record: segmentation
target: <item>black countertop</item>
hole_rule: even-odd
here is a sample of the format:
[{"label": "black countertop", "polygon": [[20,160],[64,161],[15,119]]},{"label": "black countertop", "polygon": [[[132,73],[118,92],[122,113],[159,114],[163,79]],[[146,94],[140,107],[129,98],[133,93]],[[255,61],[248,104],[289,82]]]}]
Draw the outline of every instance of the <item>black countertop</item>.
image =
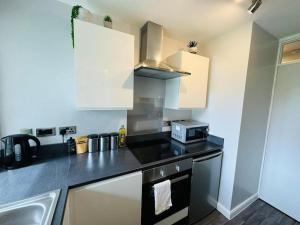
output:
[{"label": "black countertop", "polygon": [[61,144],[53,145],[43,146],[40,152],[38,159],[30,166],[12,170],[0,169],[0,204],[3,204],[20,200],[57,189],[61,189],[60,195],[52,223],[52,225],[61,225],[69,188],[76,187],[122,175],[136,171],[143,170],[159,165],[174,161],[177,161],[186,158],[197,157],[223,148],[222,146],[214,144],[210,142],[201,142],[199,143],[191,144],[184,146],[188,150],[186,154],[155,162],[142,165],[135,157],[127,147],[116,151],[110,151],[93,153],[89,153],[77,155],[69,155]]}]

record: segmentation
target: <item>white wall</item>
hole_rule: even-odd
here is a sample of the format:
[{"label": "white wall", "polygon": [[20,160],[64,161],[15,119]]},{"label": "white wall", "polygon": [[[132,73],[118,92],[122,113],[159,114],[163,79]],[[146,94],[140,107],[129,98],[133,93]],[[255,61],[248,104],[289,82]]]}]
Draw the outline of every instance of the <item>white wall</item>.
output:
[{"label": "white wall", "polygon": [[261,167],[265,142],[269,111],[271,100],[272,90],[276,64],[278,44],[278,40],[273,36],[254,23],[253,28],[249,61],[246,84],[241,127],[236,168],[235,179],[232,203],[232,208],[254,195],[257,195],[259,183]]},{"label": "white wall", "polygon": [[240,129],[242,111],[245,87],[249,54],[252,29],[252,24],[247,24],[241,27],[223,35],[209,42],[206,46],[206,53],[211,59],[208,96],[208,105],[206,110],[193,110],[192,117],[197,120],[210,123],[210,133],[224,138],[225,140],[221,182],[220,186],[219,203],[223,210],[227,211],[231,209],[231,204],[233,189],[236,162]]},{"label": "white wall", "polygon": [[[1,136],[18,133],[20,128],[56,127],[70,125],[77,125],[79,135],[83,134],[95,132],[113,131],[118,129],[122,124],[126,124],[126,111],[98,112],[79,112],[75,110],[74,93],[73,50],[71,46],[70,29],[70,16],[71,8],[59,2],[50,0],[46,1],[32,0],[24,2],[24,1],[13,0],[2,2],[0,10],[0,44],[0,65],[1,69],[0,74],[0,80]],[[61,141],[59,136],[41,139],[43,143],[51,143]]]},{"label": "white wall", "polygon": [[[71,6],[55,0],[47,0],[43,1],[35,0],[24,1],[20,0],[1,1],[0,14],[0,127],[0,136],[18,133],[21,128],[33,128],[77,125],[78,134],[108,132],[117,130],[122,124],[126,125],[127,111],[76,111],[74,93],[75,89],[74,78],[73,52],[70,34],[70,22]],[[113,16],[115,29],[135,35],[135,64],[139,59],[139,26],[128,24]],[[164,42],[166,46],[164,55],[174,51],[179,44],[174,40],[166,38]],[[41,138],[42,143],[55,143],[61,141],[61,137],[59,135],[48,138]],[[103,15],[99,14],[95,19],[102,22]],[[166,117],[173,116],[172,112],[166,112]],[[167,44],[171,40],[171,45]]]}]

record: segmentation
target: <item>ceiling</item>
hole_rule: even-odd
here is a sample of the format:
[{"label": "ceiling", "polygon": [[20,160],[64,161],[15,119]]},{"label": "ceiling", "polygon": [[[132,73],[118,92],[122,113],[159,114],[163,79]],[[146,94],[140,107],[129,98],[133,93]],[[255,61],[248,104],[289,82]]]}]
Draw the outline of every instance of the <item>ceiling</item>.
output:
[{"label": "ceiling", "polygon": [[[300,32],[300,0],[263,0],[263,3],[256,13],[253,15],[248,14],[247,9],[250,6],[251,0],[160,0],[162,1],[154,0],[84,0],[84,2],[101,11],[113,15],[117,15],[119,20],[120,19],[140,25],[144,24],[147,19],[163,25],[169,36],[182,40],[195,39],[201,42],[205,42],[212,38],[252,20],[271,33],[278,38],[289,36]],[[79,5],[83,0],[70,0]],[[63,1],[71,1],[69,0],[60,0]]]}]

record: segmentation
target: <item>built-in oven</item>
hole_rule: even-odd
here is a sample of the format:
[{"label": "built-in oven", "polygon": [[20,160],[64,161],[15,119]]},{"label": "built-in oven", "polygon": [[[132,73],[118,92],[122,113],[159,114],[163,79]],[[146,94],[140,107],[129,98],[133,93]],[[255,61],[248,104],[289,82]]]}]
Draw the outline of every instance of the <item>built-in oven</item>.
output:
[{"label": "built-in oven", "polygon": [[[142,225],[151,225],[155,224],[159,225],[164,224],[187,224],[188,220],[188,210],[190,202],[191,179],[192,169],[192,159],[187,159],[157,167],[147,170],[143,172],[143,180],[142,203]],[[154,185],[165,180],[170,180],[171,184],[171,196],[172,206],[167,210],[158,215],[155,214]]]}]

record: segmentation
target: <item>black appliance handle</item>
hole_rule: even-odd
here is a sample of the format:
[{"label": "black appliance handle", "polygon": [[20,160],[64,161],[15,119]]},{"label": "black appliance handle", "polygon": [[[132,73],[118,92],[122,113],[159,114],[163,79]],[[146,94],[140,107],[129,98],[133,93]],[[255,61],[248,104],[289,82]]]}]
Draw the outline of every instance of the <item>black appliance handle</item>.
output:
[{"label": "black appliance handle", "polygon": [[34,154],[37,154],[39,152],[41,144],[40,143],[39,139],[38,138],[34,136],[29,135],[28,134],[27,139],[29,145],[29,140],[31,140],[35,142],[36,144],[36,146]]},{"label": "black appliance handle", "polygon": [[189,178],[190,176],[191,175],[187,174],[185,175],[184,175],[180,177],[175,178],[170,180],[171,184],[177,183],[178,182]]},{"label": "black appliance handle", "polygon": [[9,137],[5,137],[1,138],[1,141],[4,143],[2,144],[6,144],[6,142]]},{"label": "black appliance handle", "polygon": [[[189,178],[191,176],[188,174],[186,174],[182,176],[176,178],[170,179],[171,184],[174,184],[178,182]],[[152,187],[153,191],[154,189],[154,184]],[[158,182],[156,183],[161,183],[159,182]],[[163,182],[162,180],[161,182]]]},{"label": "black appliance handle", "polygon": [[213,158],[217,157],[223,154],[223,152],[219,152],[214,154],[213,154],[198,158],[193,160],[193,162],[198,162],[207,160]]}]

